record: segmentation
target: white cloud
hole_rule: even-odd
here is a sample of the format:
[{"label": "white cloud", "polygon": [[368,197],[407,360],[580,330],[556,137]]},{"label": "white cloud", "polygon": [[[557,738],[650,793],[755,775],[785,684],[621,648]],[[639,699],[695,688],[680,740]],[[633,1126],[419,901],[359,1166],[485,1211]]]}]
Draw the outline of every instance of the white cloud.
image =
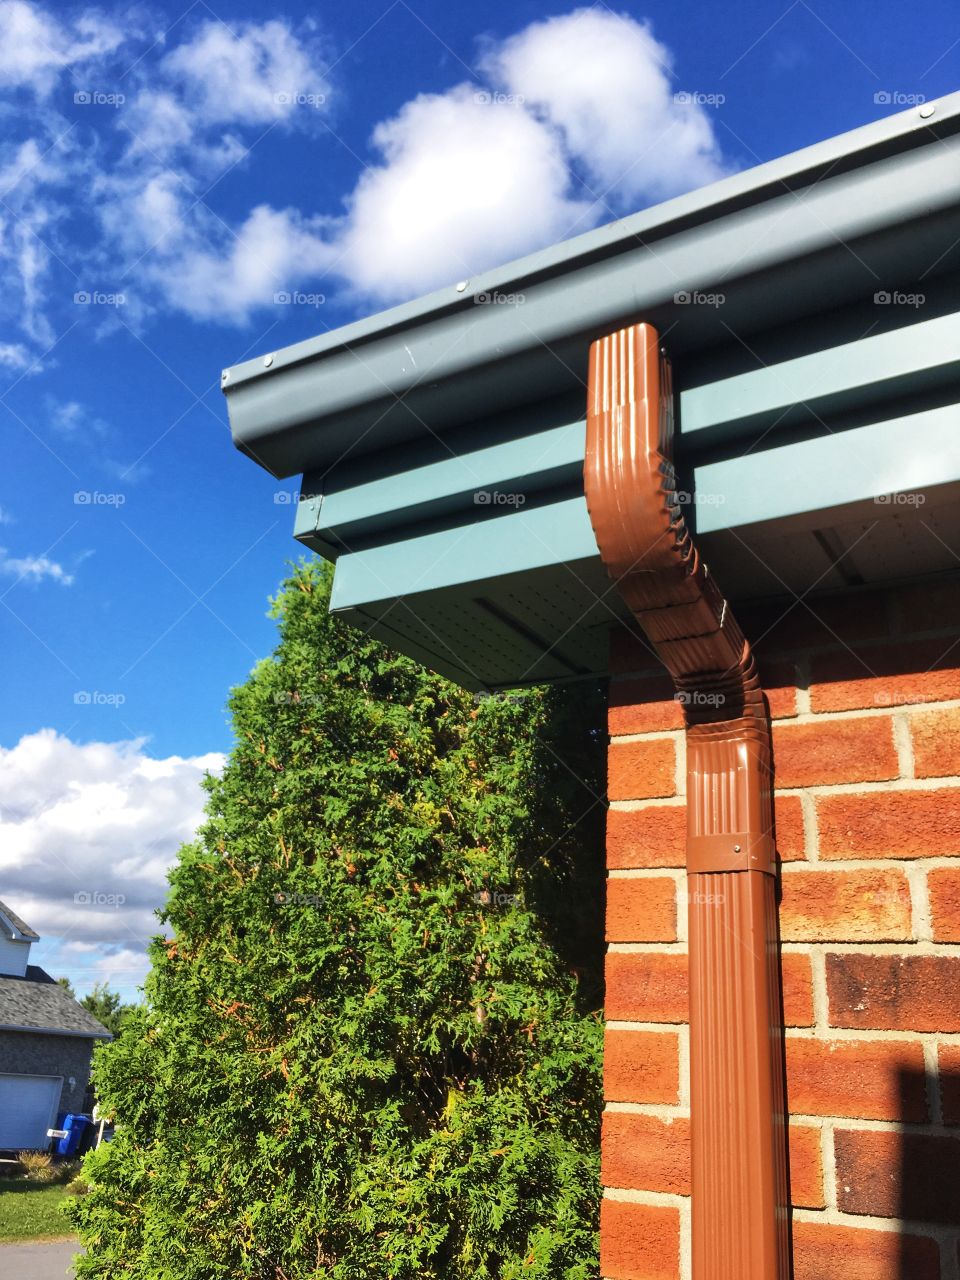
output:
[{"label": "white cloud", "polygon": [[[232,324],[245,322],[252,307],[272,305],[274,293],[324,269],[333,253],[311,219],[260,203],[233,224],[197,201],[213,178],[244,159],[259,136],[273,125],[310,131],[329,95],[315,24],[307,22],[297,31],[286,21],[273,19],[260,23],[203,22],[171,49],[145,57],[123,84],[128,99],[116,111],[89,107],[78,132],[66,133],[62,117],[41,105],[19,119],[29,123],[31,136],[0,145],[0,260],[8,286],[3,308],[16,318],[25,341],[0,343],[0,367],[22,369],[56,341],[54,288],[57,270],[84,264],[83,286],[128,294],[127,323],[137,324],[158,307]],[[124,43],[122,32],[91,9],[70,20],[24,0],[0,3],[0,87],[29,86],[42,97],[58,83],[64,95],[81,88],[115,89],[128,58],[98,65],[98,81],[78,75]],[[74,228],[86,217],[93,224],[94,244],[74,240]],[[115,325],[117,317],[90,313],[103,333]]]},{"label": "white cloud", "polygon": [[29,178],[35,186],[40,180],[53,176],[53,170],[46,160],[43,151],[35,138],[30,138],[13,147],[9,160],[0,169],[0,198],[6,200],[19,185]]},{"label": "white cloud", "polygon": [[15,370],[22,370],[28,368],[32,361],[31,354],[25,345],[21,343],[0,342],[0,366]]},{"label": "white cloud", "polygon": [[[492,93],[461,86],[442,96],[420,96],[375,130],[372,143],[383,153],[384,164],[364,174],[348,204],[348,219],[341,238],[341,269],[351,285],[378,299],[390,301],[473,274],[636,207],[711,182],[726,172],[708,115],[695,101],[676,101],[670,77],[670,54],[645,25],[607,11],[590,9],[536,23],[498,45],[489,45],[481,64],[495,89]],[[576,188],[579,175],[587,182],[587,191]]]},{"label": "white cloud", "polygon": [[[240,324],[278,292],[335,274],[348,289],[378,302],[390,302],[468,276],[594,225],[605,217],[720,177],[724,169],[709,118],[700,105],[675,101],[669,72],[670,54],[642,23],[607,12],[580,10],[534,25],[487,51],[482,64],[493,91],[463,84],[441,94],[418,96],[374,129],[371,142],[381,159],[361,175],[340,219],[314,218],[261,203],[231,233],[190,195],[200,175],[235,161],[244,144],[224,126],[240,129],[292,120],[293,99],[326,94],[326,80],[316,64],[316,48],[278,21],[241,27],[237,35],[209,22],[159,62],[154,85],[136,99],[126,121],[135,135],[127,155],[129,172],[102,179],[104,228],[128,253],[139,258],[138,285],[167,306],[198,319]],[[150,157],[178,157],[173,169],[150,165]],[[577,185],[582,176],[601,198]]]},{"label": "white cloud", "polygon": [[249,149],[237,132],[224,132],[224,127],[265,129],[277,124],[308,127],[318,112],[324,111],[331,89],[319,63],[321,56],[318,40],[310,34],[297,35],[286,21],[272,19],[261,24],[241,23],[229,28],[219,21],[207,21],[193,35],[162,58],[119,120],[131,137],[129,155],[149,164],[149,156],[168,164],[176,158],[185,174],[222,172],[242,160]]},{"label": "white cloud", "polygon": [[272,305],[275,293],[324,272],[336,253],[324,231],[330,220],[303,217],[298,211],[257,204],[240,223],[231,226],[199,200],[208,179],[242,160],[257,137],[245,140],[225,127],[262,131],[275,124],[308,128],[325,103],[329,85],[317,63],[321,50],[310,31],[299,37],[286,22],[271,20],[261,24],[241,24],[229,31],[221,22],[205,22],[190,39],[165,55],[120,122],[129,135],[129,145],[117,168],[95,178],[99,215],[106,240],[120,247],[129,261],[137,261],[130,318],[159,301],[196,319],[242,325],[254,308]]},{"label": "white cloud", "polygon": [[[59,188],[68,180],[72,170],[68,142],[62,132],[47,139],[32,136],[19,142],[0,140],[0,264],[4,277],[3,307],[15,316],[21,332],[34,344],[47,349],[55,337],[48,315],[48,280],[55,253],[52,247],[58,224],[69,214]],[[18,342],[0,343],[0,364],[17,369],[28,369],[36,360],[28,345]],[[30,129],[58,128],[42,108],[31,114]]]},{"label": "white cloud", "polygon": [[261,24],[241,23],[230,29],[217,20],[204,23],[192,40],[177,47],[161,63],[161,74],[177,86],[195,121],[201,125],[233,123],[257,125],[267,124],[287,118],[305,107],[322,108],[329,91],[327,80],[314,62],[319,52],[297,37],[286,22],[274,19]]},{"label": "white cloud", "polygon": [[253,209],[243,224],[232,234],[200,217],[188,225],[174,239],[165,238],[141,268],[143,274],[172,309],[182,311],[196,319],[229,324],[243,323],[255,307],[273,304],[275,294],[294,282],[321,275],[330,263],[334,252],[318,225],[306,222],[295,210],[277,210],[263,204]]},{"label": "white cloud", "polygon": [[105,983],[112,990],[117,992],[125,1003],[136,1003],[141,997],[138,989],[142,987],[149,969],[149,962],[142,946],[138,944],[128,946],[122,942],[101,941],[96,943],[62,942],[59,938],[47,936],[34,945],[31,951],[31,962],[37,964],[55,977],[67,976],[78,997],[88,994],[97,983]]},{"label": "white cloud", "polygon": [[[374,164],[361,174],[336,217],[265,202],[255,180],[258,140],[273,127],[302,131],[303,166],[322,172],[320,120],[331,90],[316,26],[275,19],[228,28],[216,20],[175,29],[181,43],[148,51],[125,82],[128,98],[118,111],[89,112],[81,132],[64,139],[38,109],[27,139],[0,147],[0,174],[14,185],[10,213],[0,208],[0,258],[27,342],[0,344],[0,366],[25,367],[33,347],[53,345],[51,282],[59,261],[84,264],[84,286],[125,293],[124,322],[138,326],[158,309],[220,324],[241,324],[283,290],[308,289],[325,279],[372,302],[391,302],[479,272],[632,209],[723,176],[725,167],[708,113],[690,95],[678,102],[672,87],[669,52],[643,23],[603,10],[583,9],[531,25],[499,44],[488,44],[481,63],[485,85],[457,85],[442,93],[417,96],[373,129]],[[91,11],[77,21],[56,21],[47,11],[13,0],[13,10],[32,50],[43,42],[53,53],[28,55],[46,76],[117,47],[121,37]],[[204,202],[209,183],[240,162],[253,174],[249,205],[232,217]],[[119,318],[106,314],[96,317],[105,333]],[[86,218],[85,240],[76,241],[74,226]]]},{"label": "white cloud", "polygon": [[145,175],[127,174],[98,175],[94,183],[94,190],[103,241],[115,247],[124,260],[138,261],[138,275],[143,255],[178,240],[186,230],[184,199],[189,200],[189,194],[174,171],[165,170]]},{"label": "white cloud", "polygon": [[[191,839],[202,819],[204,795],[199,785],[205,772],[219,772],[225,760],[220,754],[154,759],[147,755],[142,741],[78,744],[48,728],[24,737],[12,748],[0,750],[0,897],[41,934],[53,957],[45,962],[56,971],[72,973],[88,983],[98,977],[111,979],[141,958],[145,941],[160,928],[153,913],[166,897],[166,874],[182,841]],[[45,963],[38,946],[37,962]]]},{"label": "white cloud", "polygon": [[159,159],[167,158],[180,148],[188,146],[195,135],[189,111],[172,92],[165,90],[156,91],[147,89],[139,93],[118,122],[131,133],[130,151],[132,155],[152,154]]},{"label": "white cloud", "polygon": [[[104,474],[126,486],[138,483],[152,473],[150,467],[143,463],[126,461],[118,451],[123,449],[128,434],[91,411],[87,405],[75,400],[63,400],[47,395],[44,399],[45,423],[67,442],[84,450],[86,463],[94,465]],[[78,567],[91,552],[74,556],[74,570]]]},{"label": "white cloud", "polygon": [[88,438],[92,436],[102,437],[108,434],[109,428],[105,421],[89,412],[87,408],[76,400],[63,401],[47,396],[44,401],[47,419],[50,425],[60,434],[67,437],[81,437]]},{"label": "white cloud", "polygon": [[74,581],[73,575],[67,572],[62,565],[44,555],[28,555],[21,557],[10,556],[6,548],[0,546],[0,573],[13,577],[18,580],[36,583],[48,579],[69,587]]},{"label": "white cloud", "polygon": [[63,69],[97,58],[118,48],[125,39],[123,32],[112,22],[90,9],[71,21],[61,21],[39,6],[29,4],[24,0],[4,0],[0,7],[0,85],[27,86],[42,94],[49,92]]},{"label": "white cloud", "polygon": [[609,11],[590,8],[535,23],[488,52],[483,66],[506,93],[522,97],[526,105],[561,132],[569,153],[608,200],[662,199],[716,180],[726,172],[709,117],[703,107],[694,101],[676,101],[671,77],[672,57],[669,50],[655,39],[648,25]]},{"label": "white cloud", "polygon": [[47,404],[47,412],[50,423],[58,432],[69,435],[75,434],[81,427],[85,416],[83,408],[77,401],[60,402],[48,397]]},{"label": "white cloud", "polygon": [[212,178],[221,175],[244,159],[250,150],[236,133],[205,129],[202,121],[173,91],[148,89],[138,93],[118,120],[118,125],[129,134],[129,144],[121,166],[142,179],[146,175],[148,180],[169,179],[198,197]]},{"label": "white cloud", "polygon": [[372,139],[386,163],[365,173],[350,200],[348,221],[340,242],[343,257],[340,268],[356,288],[386,299],[459,279],[571,232],[589,207],[569,194],[569,174],[558,138],[519,106],[491,102],[488,96],[464,84],[444,95],[423,95],[408,103],[397,116],[379,125]]}]

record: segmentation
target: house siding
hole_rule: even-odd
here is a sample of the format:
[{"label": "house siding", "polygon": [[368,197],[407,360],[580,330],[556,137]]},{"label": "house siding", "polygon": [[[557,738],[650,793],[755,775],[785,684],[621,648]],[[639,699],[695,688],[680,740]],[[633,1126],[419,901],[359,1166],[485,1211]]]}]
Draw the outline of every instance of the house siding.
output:
[{"label": "house siding", "polygon": [[[63,1076],[63,1085],[59,1107],[60,1111],[83,1111],[84,1096],[90,1075],[93,1041],[84,1037],[70,1037],[28,1032],[0,1031],[0,1073],[9,1074]],[[69,1082],[71,1077],[77,1082],[72,1088]]]},{"label": "house siding", "polygon": [[30,943],[11,939],[4,937],[0,937],[0,974],[7,974],[21,977],[25,975],[30,956]]},{"label": "house siding", "polygon": [[[785,606],[735,610],[757,653],[773,722],[776,817],[782,899],[780,906],[795,1280],[956,1280],[960,1213],[955,1191],[960,1151],[960,582],[944,580],[933,585],[854,593]],[[684,849],[684,739],[681,710],[644,646],[624,631],[614,634],[609,714],[611,803],[607,821],[608,909],[606,1098],[603,1139],[602,1275],[609,1280],[690,1280],[689,1053]]]}]

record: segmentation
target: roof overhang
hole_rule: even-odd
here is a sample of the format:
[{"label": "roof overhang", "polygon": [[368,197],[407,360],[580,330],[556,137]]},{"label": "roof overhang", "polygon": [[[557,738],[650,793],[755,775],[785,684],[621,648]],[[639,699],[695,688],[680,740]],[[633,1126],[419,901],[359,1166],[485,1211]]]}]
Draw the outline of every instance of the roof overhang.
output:
[{"label": "roof overhang", "polygon": [[671,354],[679,388],[678,459],[700,544],[729,596],[753,596],[826,589],[956,568],[960,526],[960,94],[955,94],[743,173],[397,308],[223,372],[234,443],[275,476],[303,475],[295,536],[337,563],[332,607],[389,643],[474,688],[581,677],[606,670],[606,632],[623,609],[601,566],[583,497],[584,403],[588,346],[596,337],[642,319],[656,326]]},{"label": "roof overhang", "polygon": [[29,945],[39,940],[39,935],[11,912],[0,907],[0,933],[10,941]]},{"label": "roof overhang", "polygon": [[84,1039],[91,1040],[113,1040],[113,1035],[105,1029],[101,1031],[70,1029],[55,1027],[23,1025],[17,1024],[0,1024],[0,1032],[15,1032],[20,1033]]}]

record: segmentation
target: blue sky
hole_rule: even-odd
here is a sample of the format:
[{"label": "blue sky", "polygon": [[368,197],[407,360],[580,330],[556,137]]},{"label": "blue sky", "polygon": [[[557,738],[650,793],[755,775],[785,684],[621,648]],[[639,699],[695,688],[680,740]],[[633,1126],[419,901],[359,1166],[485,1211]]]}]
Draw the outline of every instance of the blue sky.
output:
[{"label": "blue sky", "polygon": [[275,640],[265,603],[298,549],[291,537],[293,481],[278,483],[231,449],[219,370],[673,195],[959,87],[960,27],[952,0],[929,0],[913,22],[893,0],[707,4],[690,0],[584,7],[525,2],[462,7],[437,0],[355,0],[349,5],[210,3],[77,6],[0,0],[0,416],[5,462],[0,483],[0,629],[4,651],[0,732],[0,894],[46,936],[36,958],[85,987],[99,976],[132,990],[170,860],[199,817],[198,777],[230,748],[224,698]]}]

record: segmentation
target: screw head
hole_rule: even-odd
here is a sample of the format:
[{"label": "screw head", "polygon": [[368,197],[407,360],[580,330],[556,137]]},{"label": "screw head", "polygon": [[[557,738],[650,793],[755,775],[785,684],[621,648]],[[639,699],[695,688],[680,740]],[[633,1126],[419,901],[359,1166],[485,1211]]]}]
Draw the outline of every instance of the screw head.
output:
[{"label": "screw head", "polygon": [[931,118],[935,113],[937,107],[933,104],[929,103],[921,106],[918,113],[921,118],[926,119]]},{"label": "screw head", "polygon": [[226,383],[229,379],[229,369],[222,370],[221,379],[222,383]]},{"label": "screw head", "polygon": [[272,366],[274,359],[274,354],[269,354],[264,357],[263,363],[266,368]]},{"label": "screw head", "polygon": [[739,844],[735,844],[737,845],[734,845],[734,852],[737,853],[741,852],[741,847]]},{"label": "screw head", "polygon": [[455,287],[457,292],[461,293],[465,291],[469,283],[468,279],[458,282]]}]

